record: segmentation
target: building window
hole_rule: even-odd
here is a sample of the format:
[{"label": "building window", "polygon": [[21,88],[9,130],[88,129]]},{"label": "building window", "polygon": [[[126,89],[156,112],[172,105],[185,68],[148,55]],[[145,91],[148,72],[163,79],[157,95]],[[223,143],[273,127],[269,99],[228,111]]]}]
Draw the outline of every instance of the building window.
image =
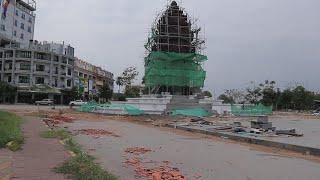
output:
[{"label": "building window", "polygon": [[55,62],[59,62],[59,56],[54,56],[54,60]]},{"label": "building window", "polygon": [[24,19],[25,19],[25,14],[23,12],[21,18]]},{"label": "building window", "polygon": [[58,87],[58,79],[55,79],[54,82],[54,86],[57,87]]},{"label": "building window", "polygon": [[31,33],[32,31],[31,32],[31,27],[29,25],[28,30],[28,32]]},{"label": "building window", "polygon": [[30,16],[28,22],[31,23],[32,23],[32,18]]},{"label": "building window", "polygon": [[28,76],[19,76],[19,83],[21,83],[25,84],[30,83],[30,77]]},{"label": "building window", "polygon": [[16,37],[17,35],[17,33],[14,29],[13,34],[13,36]]},{"label": "building window", "polygon": [[31,58],[31,52],[29,51],[16,51],[16,57],[21,58]]},{"label": "building window", "polygon": [[12,78],[10,77],[12,76],[8,76],[7,82],[10,83],[11,83]]},{"label": "building window", "polygon": [[24,39],[24,35],[23,32],[20,36],[21,39]]},{"label": "building window", "polygon": [[66,57],[62,57],[62,63],[67,64],[67,60]]},{"label": "building window", "polygon": [[72,72],[70,68],[68,68],[68,76],[71,76],[72,74]]},{"label": "building window", "polygon": [[12,63],[8,63],[8,69],[6,70],[12,70],[12,66],[13,68]]},{"label": "building window", "polygon": [[24,29],[24,23],[21,23],[21,27],[20,25],[21,29],[25,30]]},{"label": "building window", "polygon": [[36,77],[36,84],[44,84],[44,77]]},{"label": "building window", "polygon": [[71,87],[71,80],[69,78],[67,81],[67,87]]},{"label": "building window", "polygon": [[42,72],[45,71],[45,67],[46,66],[37,64],[36,67],[36,71]]},{"label": "building window", "polygon": [[20,70],[30,70],[31,68],[31,67],[30,63],[21,63],[20,66]]},{"label": "building window", "polygon": [[1,25],[0,29],[1,27],[1,31],[5,31],[5,25]]},{"label": "building window", "polygon": [[20,11],[16,10],[16,16],[19,16],[19,12]]},{"label": "building window", "polygon": [[18,22],[16,19],[14,22],[14,26],[16,26],[17,28]]}]

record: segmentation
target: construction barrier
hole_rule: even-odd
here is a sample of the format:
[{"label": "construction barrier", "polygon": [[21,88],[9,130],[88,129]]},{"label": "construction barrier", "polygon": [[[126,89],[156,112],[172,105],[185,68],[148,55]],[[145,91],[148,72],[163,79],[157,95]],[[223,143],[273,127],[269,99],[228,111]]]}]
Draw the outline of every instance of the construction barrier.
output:
[{"label": "construction barrier", "polygon": [[103,104],[98,104],[94,102],[88,102],[90,103],[83,104],[78,110],[78,111],[83,112],[95,112],[96,110],[100,110],[104,112],[106,112],[109,110],[121,110],[125,111],[128,115],[137,116],[135,115],[140,115],[144,114],[144,112],[138,108],[132,105],[122,104],[113,104],[109,103]]},{"label": "construction barrier", "polygon": [[211,115],[209,112],[202,108],[196,108],[192,109],[177,109],[172,111],[171,114],[173,116],[181,115],[185,116],[196,117],[207,117]]},{"label": "construction barrier", "polygon": [[267,115],[271,115],[273,112],[273,107],[271,106],[265,106],[262,104],[258,104],[260,105],[242,105],[241,107],[233,105],[231,105],[231,112],[233,115],[240,116],[252,116]]}]

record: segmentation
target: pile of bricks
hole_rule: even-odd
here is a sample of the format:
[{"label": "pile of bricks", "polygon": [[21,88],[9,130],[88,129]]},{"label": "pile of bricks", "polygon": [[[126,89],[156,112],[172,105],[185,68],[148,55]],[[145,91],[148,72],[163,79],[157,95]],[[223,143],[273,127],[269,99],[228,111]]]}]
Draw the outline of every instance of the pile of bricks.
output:
[{"label": "pile of bricks", "polygon": [[149,179],[150,180],[185,180],[185,178],[181,173],[178,168],[173,168],[167,165],[159,166],[152,168],[147,168],[142,165],[141,161],[137,158],[133,158],[131,159],[127,159],[124,163],[135,168],[135,173],[136,171],[137,176],[141,177],[145,177]]},{"label": "pile of bricks", "polygon": [[46,116],[48,117],[43,119],[43,120],[47,125],[51,127],[55,127],[57,125],[65,123],[70,123],[74,122],[74,118],[72,117],[65,116],[59,115],[48,115],[50,116]]},{"label": "pile of bricks", "polygon": [[133,154],[136,155],[140,155],[145,154],[149,152],[151,152],[151,150],[149,149],[137,147],[133,147],[135,148],[128,148],[124,151],[127,153]]},{"label": "pile of bricks", "polygon": [[72,117],[60,115],[54,115],[52,116],[48,116],[48,119],[52,119],[54,121],[63,122],[70,123],[74,122],[74,118]]}]

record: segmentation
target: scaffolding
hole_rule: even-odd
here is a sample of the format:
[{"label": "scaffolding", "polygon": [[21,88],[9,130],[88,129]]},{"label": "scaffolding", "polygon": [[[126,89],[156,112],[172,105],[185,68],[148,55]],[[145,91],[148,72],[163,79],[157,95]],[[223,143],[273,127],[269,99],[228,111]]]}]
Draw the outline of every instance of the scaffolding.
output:
[{"label": "scaffolding", "polygon": [[169,92],[173,94],[178,94],[189,95],[200,90],[204,82],[206,74],[202,67],[203,63],[208,57],[201,55],[203,50],[205,49],[205,41],[200,35],[201,28],[197,26],[196,20],[190,17],[183,8],[179,7],[176,1],[172,1],[157,17],[152,26],[151,31],[145,46],[147,53],[145,60],[145,78],[144,80],[146,85],[149,89],[149,93],[154,93]]}]

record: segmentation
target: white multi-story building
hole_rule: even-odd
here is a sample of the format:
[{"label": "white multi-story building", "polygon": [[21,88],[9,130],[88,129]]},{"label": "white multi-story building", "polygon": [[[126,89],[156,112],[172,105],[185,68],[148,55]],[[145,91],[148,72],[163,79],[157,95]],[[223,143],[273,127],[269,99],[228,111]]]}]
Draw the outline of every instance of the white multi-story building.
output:
[{"label": "white multi-story building", "polygon": [[35,0],[2,0],[1,5],[0,11],[1,15],[0,20],[0,33],[1,45],[15,44],[20,46],[20,47],[24,48],[29,46],[29,41],[34,39],[35,16],[36,4]]},{"label": "white multi-story building", "polygon": [[73,55],[67,55],[50,51],[44,50],[46,47],[41,43],[30,43],[30,48],[0,48],[0,78],[1,80],[17,87],[18,89],[18,93],[15,101],[21,103],[31,103],[35,101],[47,98],[54,99],[58,103],[65,102],[62,91],[68,91],[73,87],[74,65],[75,59]]},{"label": "white multi-story building", "polygon": [[[15,102],[24,103],[31,103],[37,100],[45,99],[49,98],[54,99],[56,103],[69,103],[70,97],[71,89],[75,86],[79,86],[80,80],[87,82],[85,91],[87,94],[94,93],[103,85],[107,82],[113,89],[113,74],[100,68],[78,60],[76,61],[74,48],[67,44],[63,43],[46,42],[48,41],[40,42],[34,40],[34,31],[36,3],[35,0],[0,0],[1,3],[0,8],[0,80],[17,87],[18,91],[15,98]],[[82,68],[82,64],[88,65]]]}]

